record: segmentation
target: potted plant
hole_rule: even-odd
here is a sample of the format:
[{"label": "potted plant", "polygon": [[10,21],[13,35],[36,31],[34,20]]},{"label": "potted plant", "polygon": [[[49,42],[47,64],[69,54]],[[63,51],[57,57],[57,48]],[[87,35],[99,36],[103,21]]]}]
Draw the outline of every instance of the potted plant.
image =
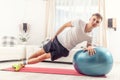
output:
[{"label": "potted plant", "polygon": [[22,44],[26,44],[30,37],[28,33],[24,33],[26,34],[21,34],[20,33],[19,38],[22,43]]}]

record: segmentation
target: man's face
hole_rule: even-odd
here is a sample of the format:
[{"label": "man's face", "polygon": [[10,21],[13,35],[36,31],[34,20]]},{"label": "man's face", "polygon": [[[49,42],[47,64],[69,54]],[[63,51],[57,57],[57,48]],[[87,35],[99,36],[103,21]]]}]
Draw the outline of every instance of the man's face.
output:
[{"label": "man's face", "polygon": [[101,21],[101,19],[96,16],[92,16],[89,21],[90,25],[94,28],[100,25]]}]

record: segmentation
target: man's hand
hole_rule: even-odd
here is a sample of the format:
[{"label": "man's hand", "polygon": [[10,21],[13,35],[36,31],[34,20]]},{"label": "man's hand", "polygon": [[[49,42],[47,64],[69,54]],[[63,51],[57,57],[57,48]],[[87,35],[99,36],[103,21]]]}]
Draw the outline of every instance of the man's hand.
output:
[{"label": "man's hand", "polygon": [[55,38],[57,36],[55,36],[49,40],[52,42]]},{"label": "man's hand", "polygon": [[88,46],[88,47],[84,49],[84,51],[88,51],[89,55],[91,56],[95,54],[97,52],[95,50],[92,46]]}]

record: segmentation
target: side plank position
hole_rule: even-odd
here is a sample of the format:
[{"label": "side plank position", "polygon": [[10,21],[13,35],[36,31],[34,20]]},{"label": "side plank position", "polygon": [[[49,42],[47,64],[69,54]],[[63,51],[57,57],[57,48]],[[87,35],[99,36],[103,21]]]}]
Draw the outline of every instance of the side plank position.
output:
[{"label": "side plank position", "polygon": [[[29,57],[28,60],[23,61],[23,63],[21,63],[13,65],[13,69],[14,67],[15,71],[18,71],[26,65],[29,64],[34,64],[45,60],[46,59],[51,58],[52,62],[53,61],[61,57],[67,57],[69,55],[69,51],[72,49],[78,44],[84,41],[87,41],[87,44],[85,50],[87,50],[88,51],[90,56],[94,55],[95,53],[95,51],[92,45],[92,36],[90,36],[90,34],[94,28],[95,28],[100,25],[100,24],[102,20],[102,16],[98,13],[94,13],[90,18],[88,23],[85,22],[79,19],[77,20],[70,21],[66,23],[62,26],[60,28],[57,32],[54,38],[50,40],[47,44],[43,46],[43,48],[39,50]],[[69,27],[71,28],[62,34],[59,34],[67,28]]]}]

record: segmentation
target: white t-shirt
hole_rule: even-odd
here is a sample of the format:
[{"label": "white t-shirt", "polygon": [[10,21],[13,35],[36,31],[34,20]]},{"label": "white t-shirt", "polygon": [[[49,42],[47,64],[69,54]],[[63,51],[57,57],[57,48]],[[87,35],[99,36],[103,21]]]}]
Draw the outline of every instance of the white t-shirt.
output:
[{"label": "white t-shirt", "polygon": [[72,27],[68,30],[64,32],[64,33],[57,36],[58,40],[66,49],[70,51],[72,49],[79,43],[84,42],[82,41],[87,41],[88,43],[92,43],[92,38],[90,34],[91,33],[85,33],[84,31],[86,24],[84,21],[80,20],[73,20],[72,22],[71,20],[72,26]]}]

